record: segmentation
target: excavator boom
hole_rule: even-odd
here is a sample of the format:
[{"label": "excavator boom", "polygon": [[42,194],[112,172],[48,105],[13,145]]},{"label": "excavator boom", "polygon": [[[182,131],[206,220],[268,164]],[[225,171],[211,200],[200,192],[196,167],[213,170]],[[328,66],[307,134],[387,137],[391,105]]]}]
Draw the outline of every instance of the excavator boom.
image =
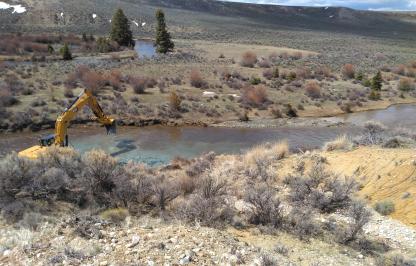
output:
[{"label": "excavator boom", "polygon": [[69,107],[65,109],[62,113],[57,119],[55,125],[55,134],[50,135],[40,138],[40,145],[35,146],[20,152],[19,151],[19,156],[21,156],[33,159],[37,158],[48,146],[54,145],[63,147],[68,145],[68,137],[67,130],[71,121],[75,118],[77,114],[84,106],[88,106],[92,111],[97,118],[97,121],[105,126],[108,134],[116,134],[116,124],[115,120],[105,115],[97,100],[94,96],[91,91],[86,89],[81,93]]}]

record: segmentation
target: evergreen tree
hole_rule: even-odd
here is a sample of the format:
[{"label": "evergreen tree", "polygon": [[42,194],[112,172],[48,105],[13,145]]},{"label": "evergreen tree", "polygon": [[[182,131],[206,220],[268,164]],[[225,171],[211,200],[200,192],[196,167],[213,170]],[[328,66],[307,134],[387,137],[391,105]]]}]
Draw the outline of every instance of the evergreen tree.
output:
[{"label": "evergreen tree", "polygon": [[67,43],[65,43],[63,47],[62,47],[60,51],[62,56],[63,60],[72,60],[72,56],[71,52]]},{"label": "evergreen tree", "polygon": [[371,87],[373,90],[380,91],[382,87],[382,83],[383,81],[382,76],[380,71],[379,70],[375,76],[374,76],[372,80]]},{"label": "evergreen tree", "polygon": [[134,42],[132,33],[130,29],[130,23],[128,19],[124,14],[124,12],[120,9],[118,9],[115,13],[112,19],[112,27],[110,35],[110,39],[116,42],[121,46],[134,46]]},{"label": "evergreen tree", "polygon": [[87,36],[85,32],[84,34],[83,32],[82,37],[83,42],[88,42]]},{"label": "evergreen tree", "polygon": [[162,53],[166,53],[172,51],[174,47],[174,43],[172,42],[170,33],[167,31],[164,12],[163,11],[159,9],[156,13],[157,24],[156,35],[156,42],[157,52]]}]

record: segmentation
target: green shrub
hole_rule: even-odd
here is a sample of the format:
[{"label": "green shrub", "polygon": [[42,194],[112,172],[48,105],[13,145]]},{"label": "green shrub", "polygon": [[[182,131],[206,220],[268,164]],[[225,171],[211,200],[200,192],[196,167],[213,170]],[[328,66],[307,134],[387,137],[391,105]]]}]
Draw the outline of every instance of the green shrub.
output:
[{"label": "green shrub", "polygon": [[261,83],[261,79],[257,77],[253,76],[250,80],[250,84],[255,85],[257,85]]},{"label": "green shrub", "polygon": [[102,212],[100,215],[102,219],[115,223],[119,223],[124,221],[127,217],[129,214],[128,210],[124,208],[116,208],[112,209],[108,209]]},{"label": "green shrub", "polygon": [[63,47],[60,50],[61,56],[62,54],[62,59],[65,60],[72,60],[72,55],[70,50],[68,44],[65,43]]},{"label": "green shrub", "polygon": [[394,212],[395,211],[395,207],[394,203],[390,200],[386,200],[384,201],[378,202],[374,205],[374,209],[379,213],[383,215],[388,215]]},{"label": "green shrub", "polygon": [[380,91],[382,87],[382,83],[383,81],[382,76],[380,71],[379,70],[375,76],[374,76],[372,80],[371,85],[372,90]]}]

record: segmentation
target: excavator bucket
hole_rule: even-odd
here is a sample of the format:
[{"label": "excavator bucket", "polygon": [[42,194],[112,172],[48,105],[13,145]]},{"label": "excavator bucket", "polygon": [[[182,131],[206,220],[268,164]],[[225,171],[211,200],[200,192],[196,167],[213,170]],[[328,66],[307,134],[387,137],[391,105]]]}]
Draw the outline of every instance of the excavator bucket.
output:
[{"label": "excavator bucket", "polygon": [[109,135],[112,134],[110,135],[116,134],[116,121],[114,120],[111,125],[105,125],[108,136]]}]

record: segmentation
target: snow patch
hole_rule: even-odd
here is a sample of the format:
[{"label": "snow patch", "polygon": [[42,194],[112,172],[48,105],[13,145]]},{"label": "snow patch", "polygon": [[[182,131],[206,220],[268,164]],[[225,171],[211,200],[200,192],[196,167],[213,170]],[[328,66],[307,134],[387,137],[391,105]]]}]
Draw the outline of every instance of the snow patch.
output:
[{"label": "snow patch", "polygon": [[0,9],[2,9],[6,10],[12,8],[13,8],[13,12],[11,13],[18,13],[20,14],[26,12],[26,7],[22,6],[21,4],[17,5],[11,5],[4,2],[0,2]]},{"label": "snow patch", "polygon": [[132,21],[138,28],[139,26],[138,22],[134,21]]},{"label": "snow patch", "polygon": [[98,17],[97,16],[96,14],[92,14],[92,18],[94,19]]},{"label": "snow patch", "polygon": [[61,11],[60,16],[63,17],[64,15],[63,11],[62,13]]},{"label": "snow patch", "polygon": [[331,15],[330,17],[329,15],[329,18],[333,18],[334,16],[335,15]]},{"label": "snow patch", "polygon": [[325,10],[329,9],[329,7],[325,7]]},{"label": "snow patch", "polygon": [[143,28],[146,24],[146,22],[143,22],[141,25]]}]

